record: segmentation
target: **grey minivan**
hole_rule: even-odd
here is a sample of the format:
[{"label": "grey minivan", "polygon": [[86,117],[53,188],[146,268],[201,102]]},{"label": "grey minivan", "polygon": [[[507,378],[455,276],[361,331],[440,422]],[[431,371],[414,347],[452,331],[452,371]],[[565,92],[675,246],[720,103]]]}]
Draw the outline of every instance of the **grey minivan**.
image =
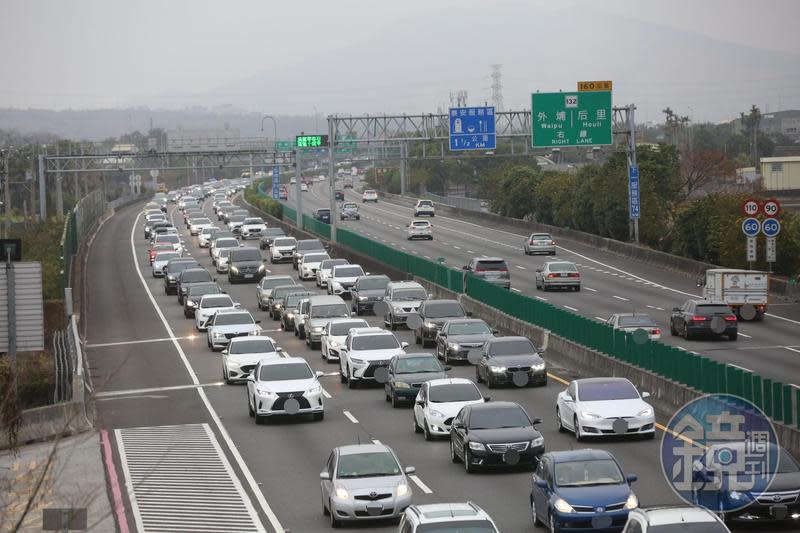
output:
[{"label": "grey minivan", "polygon": [[464,273],[464,285],[466,288],[467,280],[470,276],[477,277],[491,283],[507,289],[511,288],[510,275],[507,263],[504,259],[497,257],[473,257],[468,264],[463,267]]}]

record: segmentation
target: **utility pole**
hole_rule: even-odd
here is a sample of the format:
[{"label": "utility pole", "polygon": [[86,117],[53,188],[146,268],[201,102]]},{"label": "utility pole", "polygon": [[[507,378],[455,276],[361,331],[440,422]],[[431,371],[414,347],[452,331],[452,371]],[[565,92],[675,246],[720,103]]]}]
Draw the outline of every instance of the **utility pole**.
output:
[{"label": "utility pole", "polygon": [[329,158],[329,191],[330,225],[331,229],[330,238],[332,243],[336,243],[336,232],[337,228],[335,190],[336,167],[335,160],[335,132],[333,120],[330,116],[328,120]]},{"label": "utility pole", "polygon": [[9,164],[10,150],[4,150],[4,212],[5,216],[4,229],[4,238],[8,238],[10,230],[11,210],[10,178],[9,171]]},{"label": "utility pole", "polygon": [[296,167],[295,171],[296,185],[296,206],[297,210],[296,217],[296,225],[299,230],[303,230],[302,207],[302,198],[301,183],[302,179],[301,160],[301,149],[297,146],[295,149],[295,159]]},{"label": "utility pole", "polygon": [[39,154],[38,159],[39,192],[39,201],[40,205],[39,214],[39,220],[43,222],[47,219],[46,206],[46,184],[45,161],[43,154]]},{"label": "utility pole", "polygon": [[[630,104],[627,109],[628,109],[627,115],[629,132],[628,137],[628,148],[627,152],[629,169],[636,168],[638,173],[636,153],[635,124],[634,116],[635,106],[636,105]],[[639,244],[640,240],[639,235],[639,218],[635,216],[632,220],[633,228],[633,238],[635,243]],[[629,195],[631,194],[629,189]]]},{"label": "utility pole", "polygon": [[[62,176],[60,170],[61,163],[59,159],[56,159],[56,192],[57,214],[59,219],[63,219],[64,215],[63,197],[62,182]],[[56,155],[58,156],[60,153],[60,147],[58,143],[56,145]]]},{"label": "utility pole", "polygon": [[405,196],[407,188],[407,171],[406,167],[407,163],[407,142],[401,142],[400,145],[400,194]]}]

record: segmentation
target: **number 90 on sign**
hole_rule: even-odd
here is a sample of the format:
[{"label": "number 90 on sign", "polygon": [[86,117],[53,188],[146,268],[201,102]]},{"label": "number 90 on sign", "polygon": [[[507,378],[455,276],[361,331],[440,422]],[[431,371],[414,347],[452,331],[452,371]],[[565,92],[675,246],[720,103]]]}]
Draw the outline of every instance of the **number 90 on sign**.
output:
[{"label": "number 90 on sign", "polygon": [[761,229],[761,224],[759,220],[754,218],[746,218],[742,223],[742,230],[745,235],[749,237],[756,237]]},{"label": "number 90 on sign", "polygon": [[776,219],[768,218],[763,221],[761,229],[765,236],[769,237],[773,237],[777,236],[780,232],[780,222]]}]

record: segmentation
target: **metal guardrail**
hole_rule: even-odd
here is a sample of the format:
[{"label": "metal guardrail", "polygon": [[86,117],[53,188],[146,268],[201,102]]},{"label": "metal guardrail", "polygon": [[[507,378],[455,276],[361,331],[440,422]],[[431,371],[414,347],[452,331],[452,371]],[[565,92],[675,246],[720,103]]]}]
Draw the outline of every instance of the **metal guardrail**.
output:
[{"label": "metal guardrail", "polygon": [[83,379],[83,359],[77,325],[77,320],[73,314],[67,328],[55,332],[52,342],[55,371],[54,403],[66,402],[75,399],[75,394],[81,391],[74,391],[75,378]]},{"label": "metal guardrail", "polygon": [[60,243],[61,253],[61,289],[71,286],[71,277],[73,258],[85,237],[89,235],[102,216],[105,210],[105,202],[102,191],[97,190],[90,193],[79,201],[66,217]]},{"label": "metal guardrail", "polygon": [[488,204],[486,200],[476,198],[453,196],[440,196],[429,192],[424,195],[424,197],[433,201],[439,203],[453,207],[475,211],[488,212]]}]

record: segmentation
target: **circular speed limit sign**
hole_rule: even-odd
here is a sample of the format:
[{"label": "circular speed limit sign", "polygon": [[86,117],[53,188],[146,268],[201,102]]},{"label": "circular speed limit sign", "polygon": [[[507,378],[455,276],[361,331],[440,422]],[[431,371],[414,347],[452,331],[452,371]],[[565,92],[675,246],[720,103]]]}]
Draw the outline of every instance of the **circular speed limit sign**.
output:
[{"label": "circular speed limit sign", "polygon": [[753,217],[760,213],[760,204],[755,198],[749,198],[743,202],[742,207],[742,211],[743,215],[749,217]]},{"label": "circular speed limit sign", "polygon": [[780,223],[777,219],[768,218],[763,221],[761,229],[765,236],[769,237],[773,237],[777,236],[780,232],[781,227]]},{"label": "circular speed limit sign", "polygon": [[745,235],[749,237],[756,237],[761,229],[761,223],[758,219],[754,218],[746,218],[742,223],[742,230]]},{"label": "circular speed limit sign", "polygon": [[780,204],[778,200],[774,199],[770,199],[765,201],[763,205],[763,209],[764,213],[767,217],[776,217],[780,212]]}]

